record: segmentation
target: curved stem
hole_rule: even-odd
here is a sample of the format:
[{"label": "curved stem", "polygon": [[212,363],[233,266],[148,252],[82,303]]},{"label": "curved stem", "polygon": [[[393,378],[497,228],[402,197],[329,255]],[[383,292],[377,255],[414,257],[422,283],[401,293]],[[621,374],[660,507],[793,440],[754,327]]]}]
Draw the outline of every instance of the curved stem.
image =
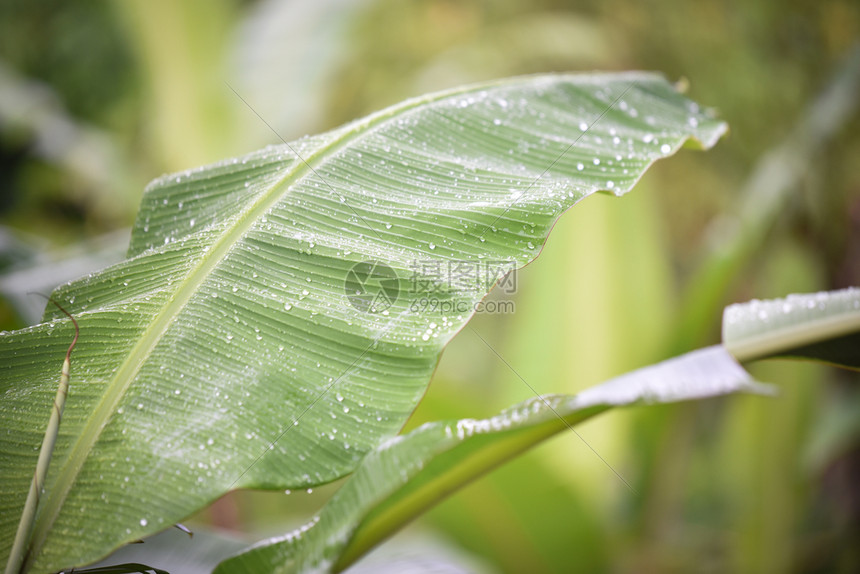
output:
[{"label": "curved stem", "polygon": [[40,498],[43,491],[45,480],[56,440],[69,387],[70,373],[70,358],[79,336],[79,328],[77,322],[72,315],[52,299],[47,298],[72,320],[75,330],[75,336],[67,350],[62,368],[59,385],[46,431],[40,450],[37,464],[13,544],[5,570],[5,574],[19,574],[22,570]]}]

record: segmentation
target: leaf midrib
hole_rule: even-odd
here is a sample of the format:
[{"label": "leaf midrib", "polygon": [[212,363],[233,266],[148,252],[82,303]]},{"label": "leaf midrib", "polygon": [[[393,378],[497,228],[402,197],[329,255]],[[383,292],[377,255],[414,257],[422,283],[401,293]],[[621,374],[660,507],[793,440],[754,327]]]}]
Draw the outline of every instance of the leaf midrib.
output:
[{"label": "leaf midrib", "polygon": [[[265,213],[278,202],[292,185],[336,154],[340,149],[383,126],[390,120],[422,105],[440,101],[458,95],[484,90],[496,86],[524,82],[523,76],[499,81],[467,86],[408,100],[336,130],[340,132],[335,139],[306,158],[300,158],[296,167],[272,185],[271,191],[263,195],[238,218],[235,225],[227,229],[195,267],[186,275],[168,304],[144,332],[107,387],[107,391],[97,405],[64,461],[51,490],[47,492],[39,508],[31,539],[24,571],[29,569],[43,546],[70,490],[100,435],[142,367],[163,336],[207,278],[225,258],[230,250]],[[546,76],[558,80],[560,76]]]}]

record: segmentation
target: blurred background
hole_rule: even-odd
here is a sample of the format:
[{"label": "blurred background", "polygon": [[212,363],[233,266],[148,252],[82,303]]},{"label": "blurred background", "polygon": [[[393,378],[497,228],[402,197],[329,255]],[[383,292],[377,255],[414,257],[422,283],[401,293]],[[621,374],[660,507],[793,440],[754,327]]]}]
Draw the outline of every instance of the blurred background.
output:
[{"label": "blurred background", "polygon": [[[729,136],[707,153],[686,151],[651,168],[635,191],[622,199],[591,197],[561,218],[539,259],[519,273],[514,314],[476,316],[472,326],[540,393],[573,393],[613,376],[719,340],[722,307],[732,302],[860,284],[860,5],[855,0],[726,2],[722,1],[536,0],[399,2],[392,0],[224,0],[89,2],[2,0],[0,4],[0,329],[16,329],[37,321],[45,303],[25,292],[42,291],[121,259],[144,186],[156,176],[251,151],[280,141],[230,89],[234,88],[286,141],[327,129],[413,95],[492,78],[536,72],[647,69],[687,83],[690,97],[715,109],[732,127]],[[740,397],[612,412],[581,426],[578,433],[633,486],[629,489],[576,435],[565,433],[483,478],[433,509],[381,550],[417,553],[468,572],[860,572],[860,387],[857,374],[817,365],[776,361],[749,367],[758,379],[780,385],[777,398]],[[431,386],[407,428],[439,418],[488,416],[531,396],[529,388],[467,329],[447,349]],[[251,540],[298,525],[318,508],[337,484],[306,494],[233,492],[187,522],[193,528],[218,527]]]}]

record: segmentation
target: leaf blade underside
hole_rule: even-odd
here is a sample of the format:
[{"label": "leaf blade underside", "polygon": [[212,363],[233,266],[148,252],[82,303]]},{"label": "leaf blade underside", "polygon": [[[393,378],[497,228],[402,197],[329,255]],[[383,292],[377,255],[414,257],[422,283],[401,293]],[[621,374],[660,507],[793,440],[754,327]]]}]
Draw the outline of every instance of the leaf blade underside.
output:
[{"label": "leaf blade underside", "polygon": [[724,309],[722,334],[724,343],[731,353],[741,361],[777,357],[809,358],[860,371],[860,288],[852,287],[845,289],[815,293],[793,294],[783,298],[768,300],[756,300],[730,305]]}]

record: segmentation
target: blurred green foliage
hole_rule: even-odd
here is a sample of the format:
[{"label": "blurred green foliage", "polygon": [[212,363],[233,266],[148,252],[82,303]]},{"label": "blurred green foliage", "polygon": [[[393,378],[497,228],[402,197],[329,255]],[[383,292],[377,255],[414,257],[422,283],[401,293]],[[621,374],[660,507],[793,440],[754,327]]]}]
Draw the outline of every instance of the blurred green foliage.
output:
[{"label": "blurred green foliage", "polygon": [[[548,0],[401,2],[390,0],[293,2],[220,0],[61,3],[6,0],[0,4],[0,220],[0,274],[51,263],[58,248],[131,225],[144,183],[163,172],[184,169],[280,141],[232,92],[234,88],[285,140],[320,131],[412,95],[494,77],[550,71],[652,69],[689,82],[691,97],[717,109],[733,132],[709,154],[684,154],[654,167],[629,197],[593,197],[560,220],[540,259],[520,273],[515,315],[476,316],[472,324],[517,371],[512,372],[466,329],[447,350],[430,389],[409,426],[444,417],[483,417],[530,396],[519,375],[540,392],[573,392],[620,373],[717,340],[722,305],[739,300],[860,284],[860,125],[856,110],[819,142],[802,150],[803,170],[764,209],[749,197],[769,179],[748,181],[770,152],[788,140],[860,37],[860,5],[850,0],[749,2],[593,0],[574,3]],[[860,440],[860,389],[856,375],[792,362],[752,366],[759,379],[780,383],[779,398],[746,397],[612,413],[585,424],[579,434],[635,487],[629,490],[575,435],[562,436],[478,481],[428,513],[419,524],[503,572],[857,572],[860,568]],[[194,519],[255,533],[284,529],[316,509],[332,488],[311,495],[239,492],[227,497]],[[25,321],[8,299],[0,307],[0,328],[19,328]],[[707,282],[694,279],[711,264]]]}]

